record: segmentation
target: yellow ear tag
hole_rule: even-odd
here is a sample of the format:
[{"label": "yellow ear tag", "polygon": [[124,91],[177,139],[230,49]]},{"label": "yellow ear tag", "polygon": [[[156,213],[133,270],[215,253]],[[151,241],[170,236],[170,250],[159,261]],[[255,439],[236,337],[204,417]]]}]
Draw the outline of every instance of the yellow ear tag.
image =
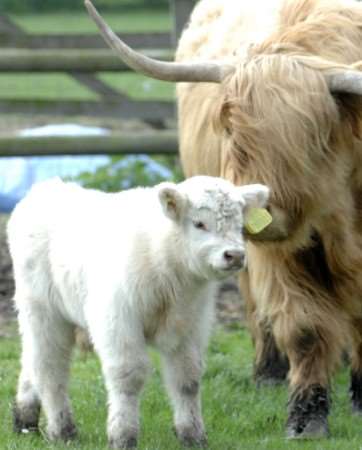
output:
[{"label": "yellow ear tag", "polygon": [[248,213],[246,218],[245,227],[250,234],[258,234],[269,225],[273,221],[272,217],[268,211],[264,208],[251,208]]}]

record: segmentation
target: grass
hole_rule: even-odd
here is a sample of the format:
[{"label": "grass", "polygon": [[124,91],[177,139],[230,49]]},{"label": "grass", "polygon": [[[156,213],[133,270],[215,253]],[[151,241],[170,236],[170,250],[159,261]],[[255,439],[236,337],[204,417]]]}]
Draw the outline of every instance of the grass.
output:
[{"label": "grass", "polygon": [[[215,332],[209,347],[206,372],[204,377],[202,390],[204,417],[208,434],[210,450],[347,450],[361,450],[362,437],[361,418],[350,415],[350,407],[347,394],[347,370],[342,371],[335,380],[333,392],[333,408],[330,420],[332,438],[316,442],[287,442],[284,437],[284,427],[287,396],[286,387],[256,389],[251,380],[253,351],[248,333],[242,329],[227,331],[220,328]],[[105,391],[97,358],[92,354],[85,360],[77,353],[72,369],[71,396],[80,435],[79,440],[72,445],[50,444],[40,436],[27,435],[17,436],[11,432],[11,406],[15,390],[18,371],[19,345],[17,337],[1,338],[0,347],[0,406],[3,413],[0,425],[0,448],[10,450],[38,450],[47,448],[56,449],[79,449],[96,450],[106,448],[105,422],[106,418],[106,404]],[[157,354],[152,353],[155,368],[144,390],[141,407],[142,429],[139,446],[139,450],[178,450],[182,448],[178,443],[172,432],[172,414],[161,381]]]}]

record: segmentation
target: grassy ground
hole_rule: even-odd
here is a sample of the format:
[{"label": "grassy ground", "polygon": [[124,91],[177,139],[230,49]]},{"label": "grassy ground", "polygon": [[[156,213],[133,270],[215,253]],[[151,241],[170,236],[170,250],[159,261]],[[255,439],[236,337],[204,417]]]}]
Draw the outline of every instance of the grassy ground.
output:
[{"label": "grassy ground", "polygon": [[[362,437],[361,418],[351,416],[347,394],[347,371],[341,372],[334,383],[333,396],[333,410],[330,419],[332,438],[316,442],[291,442],[285,440],[283,432],[287,399],[285,387],[256,389],[251,381],[252,367],[252,349],[248,334],[243,330],[226,331],[218,328],[213,338],[209,349],[207,369],[203,381],[203,401],[204,417],[208,433],[210,450],[301,450],[361,450]],[[75,443],[67,446],[60,444],[48,444],[42,436],[27,435],[15,436],[11,430],[11,406],[15,390],[18,371],[19,343],[17,337],[9,337],[0,339],[0,408],[2,412],[2,419],[0,423],[0,448],[10,450],[39,450],[44,448],[96,450],[106,448],[105,422],[106,418],[106,405],[105,392],[98,361],[93,354],[85,360],[77,353],[72,370],[71,397],[80,434],[79,440]],[[144,390],[141,407],[142,417],[142,429],[139,450],[176,450],[181,449],[172,431],[172,421],[170,408],[162,386],[157,355],[153,354],[155,368]]]}]

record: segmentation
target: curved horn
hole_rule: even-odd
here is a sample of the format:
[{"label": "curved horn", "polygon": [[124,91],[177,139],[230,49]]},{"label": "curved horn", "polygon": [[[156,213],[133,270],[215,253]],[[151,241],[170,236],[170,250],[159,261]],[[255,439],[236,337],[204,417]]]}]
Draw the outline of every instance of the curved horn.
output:
[{"label": "curved horn", "polygon": [[341,92],[359,95],[362,95],[362,73],[358,71],[354,70],[344,70],[337,72],[333,73],[326,76],[328,85],[331,92]]},{"label": "curved horn", "polygon": [[221,83],[224,77],[235,70],[232,65],[224,64],[213,62],[185,63],[165,62],[152,59],[141,54],[133,50],[122,41],[111,29],[101,17],[93,5],[90,0],[85,0],[85,5],[91,17],[94,21],[99,29],[102,36],[108,45],[113,48],[124,62],[135,71],[140,72],[150,77],[166,81],[181,82],[206,82]]}]

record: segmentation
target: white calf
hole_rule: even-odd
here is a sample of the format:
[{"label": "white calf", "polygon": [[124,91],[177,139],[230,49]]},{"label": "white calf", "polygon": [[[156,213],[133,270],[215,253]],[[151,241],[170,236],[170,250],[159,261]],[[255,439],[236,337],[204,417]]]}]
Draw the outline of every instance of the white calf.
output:
[{"label": "white calf", "polygon": [[9,221],[8,234],[16,282],[15,298],[22,337],[22,363],[15,408],[15,429],[37,428],[40,404],[46,413],[48,438],[68,440],[76,434],[67,392],[68,373],[75,326],[85,327],[88,331],[101,361],[109,400],[108,437],[111,448],[128,448],[136,445],[139,426],[138,399],[149,365],[146,346],[151,343],[163,356],[165,380],[174,409],[174,419],[177,435],[184,444],[204,444],[205,435],[200,406],[199,385],[202,369],[202,358],[212,321],[214,300],[210,290],[215,281],[244,268],[245,254],[242,230],[245,208],[250,205],[261,206],[268,200],[268,189],[261,185],[236,187],[224,180],[210,177],[195,177],[179,184],[163,183],[153,188],[141,188],[114,194],[90,190],[57,179],[38,184],[16,208]]}]

